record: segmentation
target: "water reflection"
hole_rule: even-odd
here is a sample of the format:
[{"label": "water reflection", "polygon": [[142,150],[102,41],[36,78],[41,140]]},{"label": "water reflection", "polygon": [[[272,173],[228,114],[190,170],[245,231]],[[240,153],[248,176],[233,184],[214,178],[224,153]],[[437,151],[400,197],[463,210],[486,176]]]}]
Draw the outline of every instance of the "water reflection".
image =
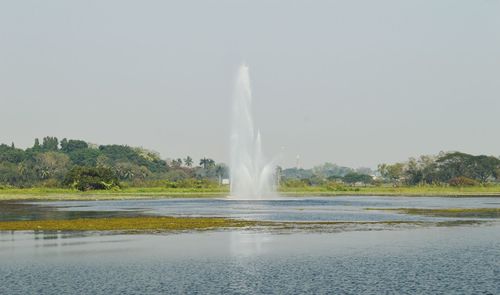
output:
[{"label": "water reflection", "polygon": [[241,256],[245,257],[249,256],[253,256],[266,253],[266,251],[273,241],[273,235],[269,233],[258,232],[240,231],[234,231],[230,233],[230,252],[232,256]]},{"label": "water reflection", "polygon": [[129,209],[123,210],[119,208],[110,211],[94,210],[89,210],[89,206],[80,205],[69,203],[66,205],[62,205],[57,202],[37,202],[29,203],[5,201],[0,201],[0,221],[13,221],[36,220],[61,220],[66,219],[89,218],[129,217],[138,216],[143,214],[142,210],[136,209]]}]

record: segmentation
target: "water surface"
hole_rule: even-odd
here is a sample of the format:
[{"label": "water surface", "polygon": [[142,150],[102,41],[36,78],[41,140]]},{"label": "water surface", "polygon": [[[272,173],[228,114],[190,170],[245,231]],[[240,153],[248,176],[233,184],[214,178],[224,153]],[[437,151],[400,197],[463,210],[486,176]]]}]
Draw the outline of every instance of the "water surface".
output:
[{"label": "water surface", "polygon": [[500,225],[481,226],[431,228],[368,232],[348,232],[332,234],[304,233],[278,235],[251,231],[231,231],[161,235],[103,235],[77,236],[60,233],[29,233],[0,234],[0,294],[373,294],[500,294]]},{"label": "water surface", "polygon": [[[431,226],[406,228],[384,226],[340,231],[274,231],[266,229],[230,230],[161,234],[111,234],[103,232],[46,232],[42,231],[0,232],[0,294],[349,294],[500,294],[500,219],[491,219],[486,223],[446,227]],[[407,215],[393,212],[365,210],[372,208],[499,208],[500,199],[491,197],[476,198],[414,197],[306,197],[259,201],[239,201],[220,199],[186,199],[1,203],[0,220],[6,220],[151,215],[186,216],[218,216],[254,220],[281,221],[434,221],[458,219]]]},{"label": "water surface", "polygon": [[142,214],[166,216],[209,216],[226,217],[250,220],[273,221],[425,221],[448,220],[450,218],[441,218],[401,214],[397,212],[366,210],[368,208],[489,208],[500,208],[500,198],[490,197],[457,198],[449,197],[390,197],[368,196],[349,196],[347,197],[323,197],[281,198],[273,200],[260,200],[250,201],[219,199],[173,199],[149,200],[80,201],[50,202],[36,202],[31,205],[55,208],[61,212],[77,212],[81,215],[90,214],[90,212],[109,212],[109,214],[122,215]]}]

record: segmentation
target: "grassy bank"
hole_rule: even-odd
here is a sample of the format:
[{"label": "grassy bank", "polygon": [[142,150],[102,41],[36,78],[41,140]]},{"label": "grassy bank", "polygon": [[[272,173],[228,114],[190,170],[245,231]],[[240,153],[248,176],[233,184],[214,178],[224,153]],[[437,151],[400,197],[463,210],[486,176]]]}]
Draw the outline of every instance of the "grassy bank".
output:
[{"label": "grassy bank", "polygon": [[465,187],[439,186],[432,186],[401,186],[399,187],[381,186],[353,187],[343,186],[335,188],[317,187],[283,188],[280,190],[283,194],[292,195],[308,194],[315,195],[375,195],[398,196],[484,196],[500,196],[500,185],[477,186]]},{"label": "grassy bank", "polygon": [[0,200],[74,200],[109,200],[132,199],[170,198],[193,198],[218,197],[227,196],[230,192],[225,188],[209,189],[183,188],[142,187],[140,188],[128,188],[117,190],[96,190],[83,192],[78,190],[57,188],[50,188],[0,189]]},{"label": "grassy bank", "polygon": [[[6,188],[0,189],[0,200],[83,200],[90,199],[97,200],[120,199],[172,198],[176,197],[185,198],[220,197],[228,196],[229,192],[227,187],[205,189],[195,188],[134,187],[117,190],[105,190],[81,192],[76,190],[56,188],[32,188],[22,189]],[[489,186],[457,187],[433,186],[395,187],[338,187],[334,188],[320,187],[314,187],[280,188],[279,193],[283,195],[290,196],[314,195],[319,196],[364,195],[383,196],[451,196],[455,197],[466,196],[500,196],[500,185],[491,185]]]}]

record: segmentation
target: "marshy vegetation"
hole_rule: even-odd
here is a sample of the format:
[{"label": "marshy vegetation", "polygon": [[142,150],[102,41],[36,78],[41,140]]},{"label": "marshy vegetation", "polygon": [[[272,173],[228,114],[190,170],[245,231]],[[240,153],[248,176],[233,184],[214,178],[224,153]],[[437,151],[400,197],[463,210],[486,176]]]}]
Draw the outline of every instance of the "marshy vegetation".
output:
[{"label": "marshy vegetation", "polygon": [[140,216],[136,217],[112,218],[89,218],[56,220],[36,220],[14,221],[0,221],[0,230],[11,231],[26,230],[61,231],[170,231],[193,230],[204,230],[220,228],[238,228],[256,225],[256,222],[213,217],[200,218],[178,217],[153,217]]},{"label": "marshy vegetation", "polygon": [[373,210],[394,211],[406,214],[419,215],[429,216],[436,217],[443,217],[466,218],[500,218],[500,208],[442,208],[438,209],[418,208],[389,208],[385,209],[377,208],[369,208],[366,210]]}]

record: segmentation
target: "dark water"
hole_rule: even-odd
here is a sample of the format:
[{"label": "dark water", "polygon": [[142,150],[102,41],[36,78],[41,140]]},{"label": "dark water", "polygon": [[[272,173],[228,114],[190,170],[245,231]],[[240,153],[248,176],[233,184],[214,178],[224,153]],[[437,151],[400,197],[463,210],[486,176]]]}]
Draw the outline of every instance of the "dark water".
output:
[{"label": "dark water", "polygon": [[232,231],[159,235],[79,235],[35,233],[0,233],[0,294],[500,294],[500,224],[489,225],[367,232],[276,234],[246,231]]},{"label": "dark water", "polygon": [[283,198],[275,200],[259,201],[239,201],[223,199],[179,199],[145,200],[93,201],[41,202],[26,205],[44,206],[60,214],[65,214],[71,218],[82,216],[100,216],[107,214],[114,215],[126,215],[141,214],[175,216],[215,216],[254,220],[277,221],[414,221],[445,220],[449,219],[401,214],[396,212],[365,210],[367,208],[472,208],[500,207],[500,198],[491,197],[477,198],[416,197],[372,197],[351,196],[349,197],[321,197]]}]

